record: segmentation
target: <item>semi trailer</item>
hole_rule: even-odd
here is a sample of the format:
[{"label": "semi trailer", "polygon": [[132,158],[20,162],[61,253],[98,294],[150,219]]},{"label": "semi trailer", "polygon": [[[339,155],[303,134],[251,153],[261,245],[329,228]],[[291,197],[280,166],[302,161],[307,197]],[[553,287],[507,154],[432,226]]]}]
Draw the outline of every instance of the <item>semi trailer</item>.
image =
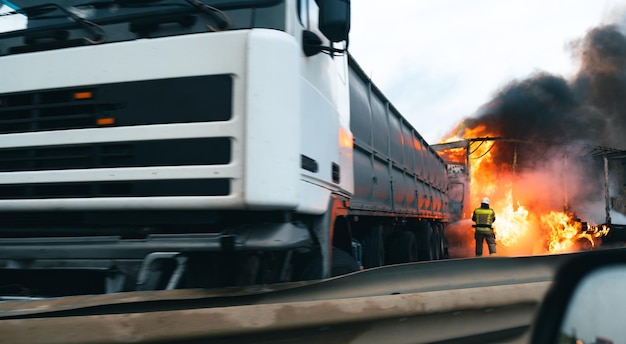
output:
[{"label": "semi trailer", "polygon": [[374,84],[349,53],[350,0],[104,0],[4,1],[0,24],[0,297],[46,297],[185,288],[208,288],[318,279],[383,265],[444,258],[445,252],[444,227],[449,220],[446,164]]}]

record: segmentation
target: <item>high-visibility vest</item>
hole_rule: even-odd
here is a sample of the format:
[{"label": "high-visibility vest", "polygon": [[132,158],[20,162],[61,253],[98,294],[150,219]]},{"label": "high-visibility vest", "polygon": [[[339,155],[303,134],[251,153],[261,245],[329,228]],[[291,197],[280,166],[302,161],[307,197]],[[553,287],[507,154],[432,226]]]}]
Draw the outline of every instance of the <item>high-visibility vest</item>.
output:
[{"label": "high-visibility vest", "polygon": [[486,227],[490,228],[493,222],[495,215],[495,213],[493,209],[476,208],[474,212],[475,217],[476,227]]}]

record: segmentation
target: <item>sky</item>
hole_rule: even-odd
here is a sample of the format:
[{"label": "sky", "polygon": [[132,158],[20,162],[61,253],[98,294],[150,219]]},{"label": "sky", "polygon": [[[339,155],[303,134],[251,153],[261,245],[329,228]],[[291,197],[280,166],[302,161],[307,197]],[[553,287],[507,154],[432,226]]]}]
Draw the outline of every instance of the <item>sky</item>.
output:
[{"label": "sky", "polygon": [[568,79],[578,70],[578,61],[573,55],[575,43],[589,30],[600,25],[625,21],[626,0],[474,0],[470,1],[462,0],[360,0],[351,2],[352,16],[349,51],[363,69],[387,97],[429,143],[437,143],[461,121],[469,117],[482,105],[489,101],[495,93],[513,80],[520,80],[542,71]]}]

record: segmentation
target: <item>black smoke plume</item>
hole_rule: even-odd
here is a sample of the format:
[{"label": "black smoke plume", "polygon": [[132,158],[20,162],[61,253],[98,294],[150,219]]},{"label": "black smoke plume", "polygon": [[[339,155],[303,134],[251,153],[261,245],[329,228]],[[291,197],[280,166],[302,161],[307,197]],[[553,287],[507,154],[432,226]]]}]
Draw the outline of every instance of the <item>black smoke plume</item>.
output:
[{"label": "black smoke plume", "polygon": [[626,38],[617,26],[609,25],[591,29],[581,41],[574,45],[575,54],[580,61],[580,68],[574,79],[569,81],[560,76],[553,75],[543,72],[524,80],[511,82],[496,94],[492,102],[481,109],[474,118],[466,121],[465,125],[470,128],[479,124],[484,124],[497,130],[502,136],[530,140],[540,140],[564,143],[579,141],[585,141],[592,144],[626,150],[626,142],[623,138],[626,127]]},{"label": "black smoke plume", "polygon": [[[537,179],[530,185],[524,184],[522,175],[542,173],[555,178],[550,181],[546,181],[546,185],[554,185],[554,191],[544,187],[544,193],[558,194],[566,202],[576,203],[580,206],[592,202],[603,204],[603,190],[602,155],[597,152],[606,152],[603,148],[615,150],[626,150],[626,37],[618,25],[606,25],[590,29],[582,39],[571,44],[573,55],[579,63],[579,69],[572,79],[544,72],[537,73],[525,79],[512,81],[495,94],[492,100],[477,111],[473,117],[462,122],[462,130],[455,129],[454,134],[468,138],[467,133],[480,134],[480,126],[486,127],[484,134],[493,137],[515,139],[516,142],[501,141],[496,143],[498,148],[493,150],[493,160],[502,167],[515,165],[514,171],[519,175],[518,190],[533,190]],[[574,175],[575,185],[565,187],[564,174]],[[531,193],[526,200],[538,202],[538,193]],[[603,210],[603,205],[593,207]]]}]

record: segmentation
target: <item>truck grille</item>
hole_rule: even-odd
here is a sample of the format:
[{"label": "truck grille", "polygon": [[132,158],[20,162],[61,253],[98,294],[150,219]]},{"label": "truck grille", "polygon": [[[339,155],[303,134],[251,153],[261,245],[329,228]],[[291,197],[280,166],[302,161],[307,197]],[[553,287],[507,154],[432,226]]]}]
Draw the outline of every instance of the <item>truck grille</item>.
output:
[{"label": "truck grille", "polygon": [[0,94],[0,133],[13,133],[84,128],[173,123],[228,121],[232,115],[232,79],[230,75],[211,75],[206,76],[164,79],[85,86],[62,89],[44,90],[5,94]]},{"label": "truck grille", "polygon": [[178,179],[174,180],[152,180],[109,182],[90,182],[27,184],[12,184],[0,185],[0,199],[29,199],[52,198],[78,198],[101,197],[138,197],[161,196],[224,196],[230,194],[230,181],[226,179]]},{"label": "truck grille", "polygon": [[[0,150],[0,172],[18,171],[124,167],[161,166],[210,165],[228,164],[231,159],[231,143],[229,138],[195,138],[114,143],[103,143],[42,147],[34,147]],[[153,196],[214,196],[229,195],[231,182],[227,179],[192,179],[190,180],[166,180],[144,181],[52,183],[28,184],[10,184],[0,185],[0,199],[59,198],[82,197],[130,197]]]},{"label": "truck grille", "polygon": [[211,165],[228,164],[231,159],[231,142],[229,138],[195,138],[191,139],[180,139],[106,143],[100,143],[39,147],[0,149],[0,172],[42,170],[124,167],[159,166],[204,165]]},{"label": "truck grille", "polygon": [[[49,90],[41,90],[0,95],[0,134],[103,127],[110,127],[176,123],[215,122],[226,121],[232,118],[232,77],[228,75],[202,76],[95,85]],[[224,165],[232,162],[232,143],[229,137],[214,138],[191,138],[38,146],[0,149],[0,172],[164,166]],[[0,184],[0,199],[80,198],[101,197],[220,196],[230,194],[230,178],[201,178],[196,179],[150,180],[5,184]]]}]

